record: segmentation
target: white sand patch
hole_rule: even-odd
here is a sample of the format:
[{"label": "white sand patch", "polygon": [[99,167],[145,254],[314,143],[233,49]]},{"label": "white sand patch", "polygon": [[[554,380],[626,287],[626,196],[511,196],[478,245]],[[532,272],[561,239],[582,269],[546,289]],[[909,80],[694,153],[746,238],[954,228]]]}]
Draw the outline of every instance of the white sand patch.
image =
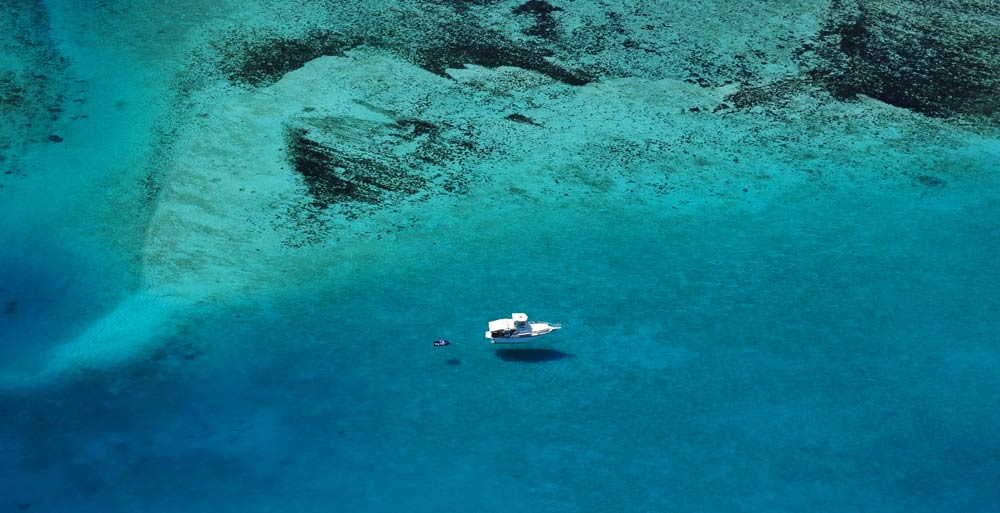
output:
[{"label": "white sand patch", "polygon": [[0,388],[20,388],[50,384],[82,370],[100,369],[127,364],[144,357],[162,341],[174,333],[174,328],[179,325],[185,310],[191,306],[190,301],[180,298],[166,296],[151,290],[146,290],[122,300],[115,308],[86,327],[80,335],[53,350],[44,368],[32,371],[24,370],[17,374],[9,372],[0,375]]}]

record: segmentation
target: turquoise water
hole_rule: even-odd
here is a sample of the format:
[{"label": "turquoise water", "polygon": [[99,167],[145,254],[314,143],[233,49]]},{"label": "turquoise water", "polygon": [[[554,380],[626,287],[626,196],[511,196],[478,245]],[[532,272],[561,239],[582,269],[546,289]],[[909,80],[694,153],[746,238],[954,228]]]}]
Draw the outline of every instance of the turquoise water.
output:
[{"label": "turquoise water", "polygon": [[[684,82],[684,70],[647,77],[657,57],[629,57],[635,75],[605,74],[587,85],[561,83],[559,72],[471,66],[440,77],[416,55],[372,40],[339,56],[329,48],[267,84],[234,84],[204,69],[221,36],[252,27],[276,31],[334,23],[335,7],[247,5],[231,14],[195,3],[166,3],[159,18],[145,2],[87,8],[70,2],[45,2],[47,41],[69,64],[46,74],[65,76],[65,111],[8,134],[0,206],[0,511],[573,511],[997,511],[1000,507],[1000,415],[995,394],[1000,387],[1000,188],[995,118],[932,118],[864,98],[844,102],[810,87],[761,107],[711,113],[735,86],[704,87]],[[356,187],[406,168],[417,189],[375,193],[373,202],[333,197],[295,173],[287,127],[304,127],[343,174],[366,168]],[[518,311],[565,327],[530,345],[497,347],[481,338],[487,321]],[[514,4],[464,6],[463,16],[505,16]],[[734,21],[730,32],[767,47],[774,40]],[[39,56],[7,46],[11,62],[36,65]],[[562,28],[598,5],[580,12],[550,12]],[[820,22],[801,15],[792,32],[808,32]],[[361,7],[341,24],[365,24]],[[444,3],[415,3],[430,16]],[[532,122],[506,119],[515,110]]]}]

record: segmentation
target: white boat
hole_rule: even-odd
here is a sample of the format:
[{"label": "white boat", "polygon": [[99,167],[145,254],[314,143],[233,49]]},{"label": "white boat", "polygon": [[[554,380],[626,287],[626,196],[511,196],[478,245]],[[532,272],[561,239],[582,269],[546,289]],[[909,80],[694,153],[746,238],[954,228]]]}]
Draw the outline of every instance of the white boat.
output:
[{"label": "white boat", "polygon": [[560,329],[562,325],[545,322],[531,322],[525,313],[513,313],[511,318],[500,319],[489,322],[489,330],[485,332],[485,338],[490,339],[492,344],[509,344],[530,342],[535,337]]}]

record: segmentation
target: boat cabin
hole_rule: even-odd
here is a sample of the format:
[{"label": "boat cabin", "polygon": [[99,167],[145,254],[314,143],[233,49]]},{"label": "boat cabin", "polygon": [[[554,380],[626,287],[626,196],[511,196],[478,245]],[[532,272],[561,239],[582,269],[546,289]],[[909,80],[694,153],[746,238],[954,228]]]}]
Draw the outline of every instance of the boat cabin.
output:
[{"label": "boat cabin", "polygon": [[489,322],[489,326],[490,336],[494,338],[508,338],[516,335],[520,332],[530,332],[531,328],[528,324],[528,316],[524,313],[514,313],[510,319],[501,319]]}]

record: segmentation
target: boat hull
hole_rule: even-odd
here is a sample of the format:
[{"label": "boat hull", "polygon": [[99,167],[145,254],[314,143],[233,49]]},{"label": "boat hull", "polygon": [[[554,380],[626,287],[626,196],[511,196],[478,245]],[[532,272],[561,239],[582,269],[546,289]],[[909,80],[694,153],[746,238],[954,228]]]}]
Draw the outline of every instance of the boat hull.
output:
[{"label": "boat hull", "polygon": [[526,329],[522,331],[512,331],[510,336],[501,336],[503,337],[492,336],[496,334],[488,330],[485,334],[485,338],[489,339],[493,344],[521,344],[535,341],[541,336],[560,329],[560,325],[545,323],[532,323],[528,325],[530,330]]},{"label": "boat hull", "polygon": [[489,338],[492,344],[521,344],[530,342],[534,341],[537,337],[528,336],[524,337],[498,338]]}]

